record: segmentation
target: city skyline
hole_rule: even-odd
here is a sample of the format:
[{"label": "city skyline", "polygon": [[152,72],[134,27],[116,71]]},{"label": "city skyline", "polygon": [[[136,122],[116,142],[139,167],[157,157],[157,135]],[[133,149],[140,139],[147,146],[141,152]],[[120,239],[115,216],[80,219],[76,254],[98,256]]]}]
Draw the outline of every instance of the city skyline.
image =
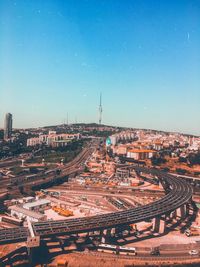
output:
[{"label": "city skyline", "polygon": [[0,80],[0,125],[3,129],[3,119],[6,113],[10,112],[14,117],[14,128],[25,128],[59,124],[69,115],[69,122],[99,122],[99,93],[103,94],[103,111],[102,124],[162,130],[200,135],[199,105],[200,93],[199,87],[200,81],[200,55],[199,51],[200,43],[200,1],[126,1],[51,1],[21,1],[0,1],[0,25],[2,40],[0,47],[0,65],[1,69]]},{"label": "city skyline", "polygon": [[[1,128],[0,126],[0,130],[3,130],[4,132],[4,137],[7,130],[5,130],[5,123],[7,115],[11,115],[11,125],[10,138],[11,136],[12,129],[16,130],[21,129],[25,130],[32,129],[39,129],[60,126],[68,126],[70,127],[72,125],[94,125],[94,127],[98,125],[100,126],[98,127],[109,127],[127,129],[137,130],[152,131],[161,132],[166,133],[186,135],[196,137],[194,136],[199,137],[200,135],[198,134],[193,134],[188,132],[174,131],[170,131],[152,128],[140,128],[124,126],[116,125],[111,125],[94,122],[76,122],[78,121],[73,122],[69,122],[65,120],[62,121],[64,122],[60,124],[44,125],[40,125],[36,127],[12,127],[13,121],[12,116],[13,118],[12,114],[8,113],[5,114],[4,123],[4,128]],[[3,138],[6,140],[9,138]]]}]

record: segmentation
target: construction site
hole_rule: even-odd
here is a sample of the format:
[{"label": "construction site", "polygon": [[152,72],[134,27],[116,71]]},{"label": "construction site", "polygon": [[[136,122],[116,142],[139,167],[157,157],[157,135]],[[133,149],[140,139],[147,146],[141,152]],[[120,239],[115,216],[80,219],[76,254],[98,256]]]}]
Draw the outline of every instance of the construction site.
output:
[{"label": "construction site", "polygon": [[[2,206],[5,210],[0,217],[0,238],[1,242],[0,251],[3,266],[7,266],[8,262],[12,262],[14,266],[42,266],[40,264],[47,264],[47,266],[79,266],[93,266],[95,258],[101,267],[101,259],[105,260],[105,267],[117,261],[119,266],[126,266],[123,264],[133,264],[133,259],[138,265],[145,266],[149,260],[153,263],[161,253],[160,262],[166,263],[168,256],[174,254],[174,259],[177,263],[183,260],[194,262],[198,259],[200,239],[200,219],[197,206],[199,199],[198,195],[193,196],[196,202],[191,199],[192,193],[192,188],[187,182],[178,178],[155,169],[148,168],[128,163],[124,164],[119,163],[117,159],[111,157],[105,147],[102,145],[88,148],[71,164],[59,166],[59,172],[57,169],[49,170],[39,176],[30,177],[23,180],[22,177],[13,177],[15,183],[23,183],[31,194],[25,195],[13,192],[16,197],[2,199]],[[85,259],[85,263],[80,260],[81,254]],[[11,191],[14,186],[12,180]],[[176,247],[171,246],[176,243]]]}]

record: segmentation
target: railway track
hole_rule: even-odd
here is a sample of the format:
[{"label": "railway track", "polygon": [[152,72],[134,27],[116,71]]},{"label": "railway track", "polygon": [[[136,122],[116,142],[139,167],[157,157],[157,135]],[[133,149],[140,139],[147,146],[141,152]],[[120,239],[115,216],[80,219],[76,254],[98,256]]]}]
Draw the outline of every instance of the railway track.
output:
[{"label": "railway track", "polygon": [[[113,193],[120,194],[125,194],[123,193],[130,195],[134,194],[136,196],[141,196],[145,195],[151,197],[155,197],[155,193],[156,195],[156,197],[161,197],[166,194],[165,193],[164,191],[156,190],[135,188],[131,188],[127,187],[128,188],[123,188],[118,186],[114,187],[110,187],[112,186],[105,188],[105,187],[103,188],[91,185],[87,186],[87,187],[88,192],[89,191]],[[60,190],[79,190],[77,191],[85,190],[86,186],[85,188],[83,185],[72,184],[68,183],[69,184],[58,185],[56,188]]]},{"label": "railway track", "polygon": [[107,196],[106,195],[106,200],[116,208],[119,210],[123,210],[126,209],[124,205],[120,200],[119,202],[117,197],[117,199],[113,197]]},{"label": "railway track", "polygon": [[163,261],[179,261],[181,260],[183,262],[189,260],[199,259],[199,255],[183,255],[184,253],[183,251],[181,255],[180,256],[171,254],[170,256],[166,254],[167,255],[162,254],[158,256],[153,256],[149,254],[151,253],[144,255],[140,256],[136,255],[126,255],[120,254],[122,255],[117,255],[113,253],[100,252],[94,251],[96,252],[91,251],[87,252],[86,251],[82,252],[74,252],[79,256],[83,256],[83,254],[102,258],[111,259],[126,259],[130,260],[147,261],[145,260],[152,261],[160,262]]},{"label": "railway track", "polygon": [[92,149],[89,147],[87,147],[74,159],[70,162],[66,164],[64,168],[62,168],[62,174],[60,175],[55,176],[55,174],[51,174],[47,177],[43,176],[45,175],[40,175],[33,178],[34,179],[27,180],[26,176],[22,178],[22,177],[12,179],[12,184],[10,180],[10,179],[0,181],[0,189],[4,189],[7,187],[9,187],[9,191],[11,191],[16,190],[16,186],[20,185],[21,186],[29,186],[34,185],[34,186],[50,182],[51,181],[56,181],[56,180],[64,178],[66,176],[78,171],[79,166],[82,162],[82,161],[86,160],[88,156],[92,153]]},{"label": "railway track", "polygon": [[135,206],[124,199],[118,197],[118,200],[122,203],[125,208],[125,209],[129,209],[134,207]]},{"label": "railway track", "polygon": [[[98,230],[135,223],[153,218],[171,212],[186,203],[191,200],[192,194],[192,188],[188,184],[183,181],[165,174],[165,182],[169,183],[170,191],[162,198],[152,203],[139,207],[123,211],[101,215],[102,216],[93,216],[86,218],[81,218],[57,221],[37,223],[33,223],[33,227],[36,234],[43,236],[68,233],[78,233],[85,232],[93,230]],[[163,173],[156,172],[157,176],[160,175],[161,180]]]},{"label": "railway track", "polygon": [[[39,235],[42,239],[43,237],[56,236],[70,234],[75,234],[93,231],[98,230],[110,229],[114,227],[129,225],[135,223],[148,220],[162,215],[169,214],[173,211],[192,200],[192,189],[190,185],[183,180],[177,178],[165,173],[152,169],[147,169],[143,167],[133,167],[137,171],[149,173],[158,177],[164,188],[166,192],[166,195],[160,199],[152,203],[142,206],[128,209],[123,211],[115,212],[107,214],[99,215],[83,218],[70,219],[66,220],[50,221],[32,223],[32,225],[35,235]],[[17,239],[25,239],[25,233],[21,236],[16,232],[13,236],[13,242]],[[7,241],[6,237],[0,232],[0,243]],[[10,233],[10,242],[12,242],[11,237],[12,233]],[[77,168],[80,167],[76,164]]]}]

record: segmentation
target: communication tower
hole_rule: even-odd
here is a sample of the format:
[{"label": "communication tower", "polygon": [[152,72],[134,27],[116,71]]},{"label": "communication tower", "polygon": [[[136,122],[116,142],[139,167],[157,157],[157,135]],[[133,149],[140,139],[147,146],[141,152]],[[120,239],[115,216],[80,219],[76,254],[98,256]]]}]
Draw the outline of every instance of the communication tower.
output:
[{"label": "communication tower", "polygon": [[99,125],[101,125],[102,119],[102,110],[103,112],[102,107],[102,95],[100,92],[100,98],[99,111]]}]

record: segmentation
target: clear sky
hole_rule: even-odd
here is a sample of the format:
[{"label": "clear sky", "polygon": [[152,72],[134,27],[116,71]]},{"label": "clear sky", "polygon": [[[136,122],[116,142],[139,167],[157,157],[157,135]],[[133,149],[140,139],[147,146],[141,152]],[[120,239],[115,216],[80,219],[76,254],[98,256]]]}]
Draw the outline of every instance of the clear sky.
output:
[{"label": "clear sky", "polygon": [[188,0],[82,0],[0,0],[0,126],[3,126],[4,113],[9,112],[13,114],[14,127],[27,127],[59,124],[69,117],[69,122],[98,122],[98,108],[100,91],[102,92],[103,108],[103,123],[107,124],[140,128],[147,128],[200,134],[200,1]]}]

